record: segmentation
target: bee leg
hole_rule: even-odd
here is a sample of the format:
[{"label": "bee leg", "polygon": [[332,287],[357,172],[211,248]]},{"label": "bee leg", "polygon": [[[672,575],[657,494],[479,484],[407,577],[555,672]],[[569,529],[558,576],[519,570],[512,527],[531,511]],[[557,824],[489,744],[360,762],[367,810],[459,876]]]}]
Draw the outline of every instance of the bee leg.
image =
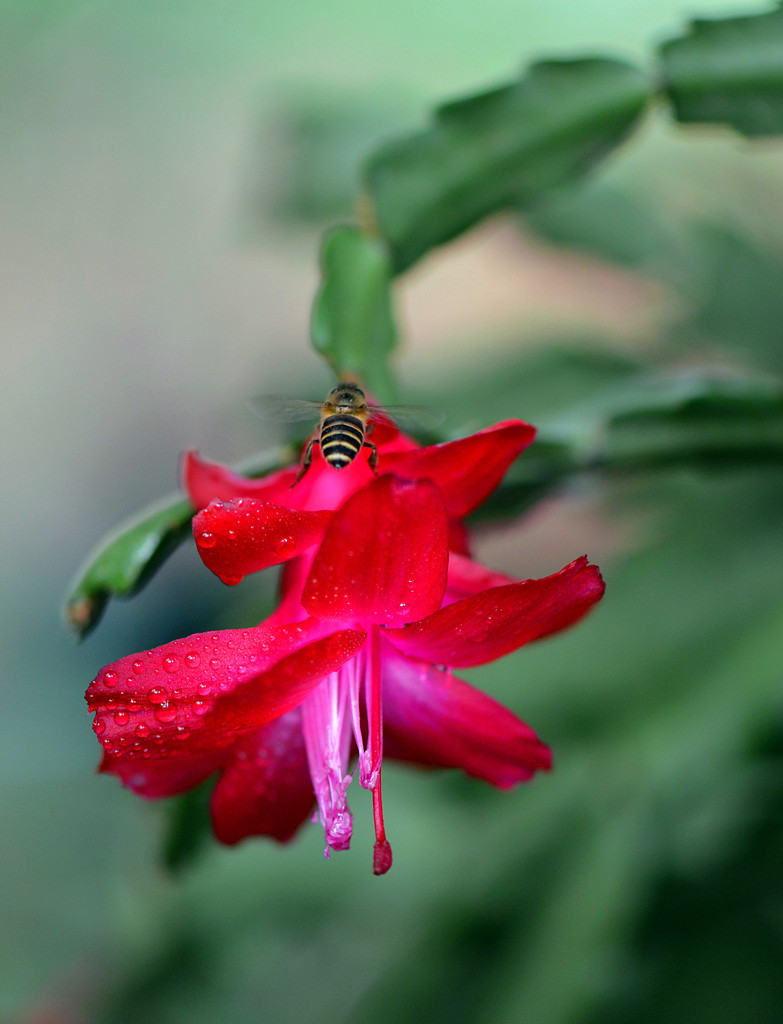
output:
[{"label": "bee leg", "polygon": [[303,477],[311,464],[313,447],[317,439],[313,438],[308,444],[301,467],[295,481],[291,486],[291,489],[297,485]]},{"label": "bee leg", "polygon": [[376,446],[370,442],[365,441],[362,447],[368,447],[372,450],[368,461],[370,469],[377,475],[376,465],[377,466],[378,453]]}]

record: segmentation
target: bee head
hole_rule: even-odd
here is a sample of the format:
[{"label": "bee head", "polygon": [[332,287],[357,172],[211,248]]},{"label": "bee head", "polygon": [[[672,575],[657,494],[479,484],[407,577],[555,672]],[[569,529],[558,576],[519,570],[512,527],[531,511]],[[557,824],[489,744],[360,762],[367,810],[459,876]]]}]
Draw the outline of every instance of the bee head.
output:
[{"label": "bee head", "polygon": [[342,382],[331,390],[327,398],[327,402],[332,405],[338,407],[344,407],[357,408],[365,405],[366,401],[364,393],[356,384],[349,382]]}]

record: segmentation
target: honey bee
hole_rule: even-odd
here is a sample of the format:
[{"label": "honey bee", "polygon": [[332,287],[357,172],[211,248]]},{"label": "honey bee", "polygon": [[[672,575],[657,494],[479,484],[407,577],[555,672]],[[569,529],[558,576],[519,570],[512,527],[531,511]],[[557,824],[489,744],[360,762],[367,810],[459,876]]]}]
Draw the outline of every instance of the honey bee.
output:
[{"label": "honey bee", "polygon": [[363,390],[354,382],[344,381],[332,388],[323,403],[278,398],[271,396],[260,396],[251,402],[254,412],[281,420],[300,420],[320,415],[318,434],[309,441],[294,487],[310,468],[313,446],[318,443],[327,464],[337,470],[345,468],[355,459],[363,447],[370,448],[369,467],[376,473],[378,454],[376,446],[366,438],[371,434],[375,422],[405,422],[434,425],[443,418],[428,408],[405,406],[379,407],[368,404]]}]

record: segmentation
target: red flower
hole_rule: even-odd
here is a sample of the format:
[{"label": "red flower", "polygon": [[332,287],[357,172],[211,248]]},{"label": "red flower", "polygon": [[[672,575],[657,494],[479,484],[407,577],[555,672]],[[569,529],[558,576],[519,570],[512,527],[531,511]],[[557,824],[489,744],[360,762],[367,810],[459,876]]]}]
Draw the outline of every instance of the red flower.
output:
[{"label": "red flower", "polygon": [[381,771],[383,753],[419,764],[457,768],[505,789],[551,766],[550,751],[527,725],[498,703],[452,675],[451,668],[483,664],[574,623],[603,595],[598,569],[582,557],[546,579],[517,582],[474,563],[464,555],[460,520],[487,496],[535,432],[527,424],[511,420],[456,442],[423,448],[386,426],[373,436],[380,454],[377,479],[368,468],[365,453],[339,472],[326,464],[316,447],[311,469],[293,490],[296,466],[253,482],[189,453],[185,465],[185,484],[197,507],[193,531],[201,558],[225,583],[237,584],[244,575],[284,561],[280,607],[256,628],[197,634],[117,661],[100,672],[86,694],[105,753],[102,766],[144,797],[162,797],[185,791],[216,771],[221,774],[211,800],[216,837],[230,844],[257,833],[288,841],[311,812],[314,795],[329,850],[348,848],[353,824],[346,801],[351,751],[357,749],[360,784],[372,791],[376,839],[373,870],[380,875],[392,864],[382,812]]}]

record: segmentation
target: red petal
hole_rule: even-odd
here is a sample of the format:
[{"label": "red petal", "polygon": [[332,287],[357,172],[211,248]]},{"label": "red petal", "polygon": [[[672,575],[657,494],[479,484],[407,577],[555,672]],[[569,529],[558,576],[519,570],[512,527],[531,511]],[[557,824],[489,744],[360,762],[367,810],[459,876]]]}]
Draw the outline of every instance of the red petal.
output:
[{"label": "red petal", "polygon": [[452,551],[449,560],[446,601],[452,602],[461,598],[472,596],[492,587],[502,586],[519,582],[513,578],[489,569],[481,564]]},{"label": "red petal", "polygon": [[[220,735],[236,730],[244,731],[264,725],[296,707],[320,681],[324,676],[336,671],[359,652],[367,635],[357,630],[344,630],[323,637],[304,646],[278,661],[271,669],[216,700],[214,710],[207,718],[207,725]],[[287,629],[298,629],[294,626]]]},{"label": "red petal", "polygon": [[494,588],[446,606],[423,620],[395,630],[388,630],[385,635],[401,651],[407,655],[437,664],[470,667],[494,660],[533,640],[549,635],[570,625],[583,616],[603,595],[604,585],[598,569],[582,557],[552,576]]},{"label": "red petal", "polygon": [[172,796],[185,792],[202,782],[219,767],[225,756],[225,751],[215,753],[179,756],[172,759],[149,756],[146,760],[139,757],[118,758],[105,754],[99,770],[117,775],[124,785],[141,796],[152,799]]},{"label": "red petal", "polygon": [[461,556],[470,557],[470,537],[467,529],[462,521],[457,519],[451,519],[449,522],[449,547],[451,552],[459,554]]},{"label": "red petal", "polygon": [[[364,634],[347,631],[329,636],[330,625],[310,619],[298,624],[197,634],[136,655],[131,655],[104,668],[85,694],[91,711],[96,712],[93,728],[112,759],[140,760],[183,757],[218,751],[236,740],[236,731],[254,729],[295,706],[323,675],[335,670],[357,651],[364,640]],[[247,707],[247,720],[242,720],[241,709]]]},{"label": "red petal", "polygon": [[320,540],[332,516],[332,512],[301,512],[257,500],[240,498],[231,502],[214,501],[206,508],[197,513],[193,520],[193,529],[198,551],[205,565],[225,583],[231,585],[239,583],[245,575],[287,561]]},{"label": "red petal", "polygon": [[384,657],[384,751],[388,756],[422,765],[460,768],[469,775],[480,778],[498,787],[507,788],[532,777],[535,771],[551,769],[551,752],[529,727],[504,706],[447,672],[397,656]]},{"label": "red petal", "polygon": [[187,451],[183,457],[182,470],[183,485],[194,505],[199,509],[204,508],[214,499],[226,501],[237,498],[253,498],[267,502],[297,505],[290,492],[298,472],[297,467],[287,467],[258,479],[252,479],[239,475],[227,467],[201,458],[195,451]]},{"label": "red petal", "polygon": [[316,617],[348,622],[401,624],[418,619],[439,607],[445,589],[448,554],[448,524],[440,493],[430,481],[411,482],[386,475],[375,480],[352,496],[335,514],[316,556],[302,596],[302,606]]},{"label": "red petal", "polygon": [[512,462],[535,438],[535,428],[521,421],[514,420],[503,422],[460,440],[427,447],[412,452],[384,454],[378,466],[384,472],[391,472],[410,479],[428,478],[434,481],[443,493],[449,517],[462,518],[480,504],[496,487]]},{"label": "red petal", "polygon": [[215,834],[221,842],[232,845],[251,835],[268,835],[282,842],[288,841],[307,818],[314,804],[314,794],[309,772],[299,709],[295,709],[255,733],[240,740],[232,750],[232,760],[221,776],[212,797],[212,820]]}]

